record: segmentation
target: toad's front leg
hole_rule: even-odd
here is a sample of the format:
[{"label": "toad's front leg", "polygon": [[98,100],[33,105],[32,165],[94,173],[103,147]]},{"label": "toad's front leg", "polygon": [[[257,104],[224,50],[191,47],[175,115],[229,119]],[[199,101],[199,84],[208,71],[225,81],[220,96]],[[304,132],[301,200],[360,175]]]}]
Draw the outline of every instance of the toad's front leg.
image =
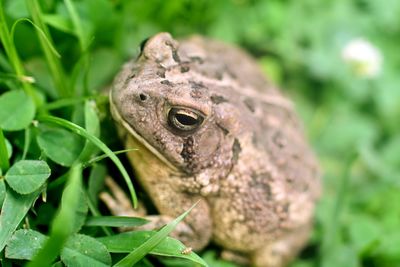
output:
[{"label": "toad's front leg", "polygon": [[[101,192],[100,198],[110,210],[113,215],[118,216],[144,217],[151,222],[142,226],[133,228],[137,230],[151,230],[158,229],[170,222],[182,213],[187,210],[200,199],[200,201],[192,211],[187,216],[183,222],[179,223],[175,229],[171,234],[171,236],[181,241],[187,246],[199,251],[210,241],[212,232],[212,223],[209,214],[209,207],[204,199],[194,198],[183,193],[170,194],[170,200],[164,198],[163,208],[159,209],[162,214],[158,215],[146,215],[146,211],[143,205],[139,205],[138,211],[133,208],[130,200],[126,194],[111,178],[107,178],[105,182],[110,192]],[[132,230],[132,228],[121,228],[122,231]]]}]

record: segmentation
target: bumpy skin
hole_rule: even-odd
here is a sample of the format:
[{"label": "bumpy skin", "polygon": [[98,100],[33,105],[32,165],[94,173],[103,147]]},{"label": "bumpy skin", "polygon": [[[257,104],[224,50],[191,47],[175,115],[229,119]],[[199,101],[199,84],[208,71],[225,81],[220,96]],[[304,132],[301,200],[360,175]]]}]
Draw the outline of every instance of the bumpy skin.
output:
[{"label": "bumpy skin", "polygon": [[[161,215],[151,217],[155,227],[180,214],[200,199],[199,204],[178,228],[176,234],[187,245],[199,250],[212,240],[223,248],[251,261],[254,266],[282,267],[297,254],[308,239],[315,203],[320,193],[320,184],[317,163],[303,135],[301,126],[290,102],[264,77],[254,60],[240,49],[198,36],[178,42],[167,33],[161,33],[149,39],[143,46],[141,53],[137,59],[125,65],[113,84],[111,95],[112,112],[124,134],[126,147],[138,147],[140,151],[131,153],[130,158],[141,183],[147,191]],[[192,111],[204,119],[200,125],[189,131],[177,130],[169,119],[169,113],[172,108]]]}]

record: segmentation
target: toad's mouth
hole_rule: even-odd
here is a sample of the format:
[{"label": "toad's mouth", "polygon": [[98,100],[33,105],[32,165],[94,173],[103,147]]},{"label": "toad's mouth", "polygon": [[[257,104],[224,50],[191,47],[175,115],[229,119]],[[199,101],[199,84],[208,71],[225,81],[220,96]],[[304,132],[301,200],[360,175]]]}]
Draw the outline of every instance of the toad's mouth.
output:
[{"label": "toad's mouth", "polygon": [[155,148],[148,143],[146,139],[141,136],[133,127],[131,124],[130,124],[122,117],[117,108],[113,102],[111,95],[110,96],[110,107],[112,115],[117,122],[126,130],[127,130],[131,137],[135,139],[138,143],[142,144],[146,149],[168,167],[174,172],[179,172],[176,166],[175,166],[165,157]]}]

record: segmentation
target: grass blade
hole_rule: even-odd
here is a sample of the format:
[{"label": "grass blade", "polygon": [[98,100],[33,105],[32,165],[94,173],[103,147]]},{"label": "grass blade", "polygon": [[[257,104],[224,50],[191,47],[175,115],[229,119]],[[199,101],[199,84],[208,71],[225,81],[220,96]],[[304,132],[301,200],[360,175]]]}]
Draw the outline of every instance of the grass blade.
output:
[{"label": "grass blade", "polygon": [[[72,22],[75,33],[78,38],[81,50],[81,58],[76,65],[82,65],[83,71],[82,70],[83,76],[83,94],[88,95],[90,94],[89,90],[88,81],[89,60],[89,56],[88,49],[90,45],[89,39],[87,34],[85,34],[84,28],[81,20],[73,1],[69,0],[64,0],[67,9]],[[75,77],[71,80],[74,82],[76,77],[72,76]]]},{"label": "grass blade", "polygon": [[27,266],[30,267],[36,267],[49,266],[59,254],[68,237],[71,235],[76,215],[76,210],[79,204],[79,198],[76,197],[76,192],[80,192],[82,185],[82,168],[80,164],[78,164],[71,167],[68,183],[65,188],[62,196],[61,203],[58,214],[56,216],[51,226],[50,236],[44,246]]},{"label": "grass blade", "polygon": [[30,127],[27,127],[24,132],[24,145],[22,157],[21,159],[24,160],[26,157],[28,153],[29,148],[31,143],[31,132]]},{"label": "grass blade", "polygon": [[85,129],[69,121],[59,118],[52,116],[45,115],[38,118],[39,121],[45,123],[49,123],[61,126],[70,130],[77,134],[82,136],[87,139],[93,143],[103,151],[114,162],[121,173],[128,187],[133,203],[134,208],[138,207],[137,206],[137,199],[136,194],[134,190],[133,185],[127,172],[121,162],[118,158],[101,140],[94,136],[89,134]]},{"label": "grass blade", "polygon": [[48,111],[56,109],[58,109],[79,104],[89,99],[89,97],[74,97],[70,98],[64,98],[50,103],[44,104],[41,108],[44,110]]},{"label": "grass blade", "polygon": [[155,234],[140,246],[125,257],[114,265],[114,267],[127,267],[132,266],[139,261],[156,246],[169,235],[170,232],[176,227],[179,222],[183,220],[192,209],[196,206],[198,202],[189,209],[174,220],[166,225]]},{"label": "grass blade", "polygon": [[148,220],[141,218],[137,217],[119,216],[96,216],[94,217],[88,217],[85,223],[85,226],[98,226],[119,227],[135,227],[143,225],[149,222]]},{"label": "grass blade", "polygon": [[14,22],[11,29],[11,37],[13,41],[16,27],[19,23],[23,22],[27,22],[31,24],[37,31],[38,33],[43,39],[46,43],[52,53],[59,58],[61,57],[61,56],[55,48],[51,42],[47,37],[43,30],[39,27],[32,21],[29,19],[25,18],[21,18]]},{"label": "grass blade", "polygon": [[[98,156],[97,156],[91,159],[86,162],[83,163],[83,168],[85,168],[102,160],[108,157],[108,155],[107,154],[103,154]],[[135,151],[139,149],[135,149],[131,148],[132,149],[127,149],[115,151],[112,152],[116,155],[132,151]]]},{"label": "grass blade", "polygon": [[68,11],[70,17],[76,34],[78,38],[80,44],[81,50],[82,51],[86,50],[88,45],[87,38],[85,38],[85,36],[81,21],[76,9],[72,1],[70,0],[64,0],[64,2]]},{"label": "grass blade", "polygon": [[345,165],[343,169],[339,186],[339,191],[336,197],[333,209],[331,214],[331,218],[326,226],[326,233],[323,237],[320,252],[321,266],[329,265],[330,255],[332,255],[332,251],[334,251],[338,241],[339,236],[340,221],[343,210],[345,204],[345,200],[349,192],[349,182],[351,169],[358,155],[353,153],[345,158]]},{"label": "grass blade", "polygon": [[[109,252],[114,253],[129,253],[134,250],[135,250],[140,246],[147,240],[157,233],[156,231],[131,231],[121,233],[111,236],[102,237],[98,237],[97,240],[104,244]],[[192,252],[186,254],[181,252],[188,248],[178,240],[170,237],[166,237],[149,252],[149,254],[158,256],[178,258],[185,259],[198,264],[189,266],[207,266],[207,263],[202,260],[196,253]]]}]

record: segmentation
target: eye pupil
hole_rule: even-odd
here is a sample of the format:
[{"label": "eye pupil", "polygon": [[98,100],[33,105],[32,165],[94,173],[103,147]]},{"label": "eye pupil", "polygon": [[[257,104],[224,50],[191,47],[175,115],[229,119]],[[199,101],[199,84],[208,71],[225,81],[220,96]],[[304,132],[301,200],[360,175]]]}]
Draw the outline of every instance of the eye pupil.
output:
[{"label": "eye pupil", "polygon": [[182,114],[177,113],[175,116],[176,120],[182,124],[185,125],[191,126],[197,124],[198,120],[196,118]]},{"label": "eye pupil", "polygon": [[198,112],[185,108],[172,108],[168,113],[168,124],[173,128],[176,130],[187,132],[192,131],[198,128],[202,123],[204,119],[202,115],[201,116]]}]

